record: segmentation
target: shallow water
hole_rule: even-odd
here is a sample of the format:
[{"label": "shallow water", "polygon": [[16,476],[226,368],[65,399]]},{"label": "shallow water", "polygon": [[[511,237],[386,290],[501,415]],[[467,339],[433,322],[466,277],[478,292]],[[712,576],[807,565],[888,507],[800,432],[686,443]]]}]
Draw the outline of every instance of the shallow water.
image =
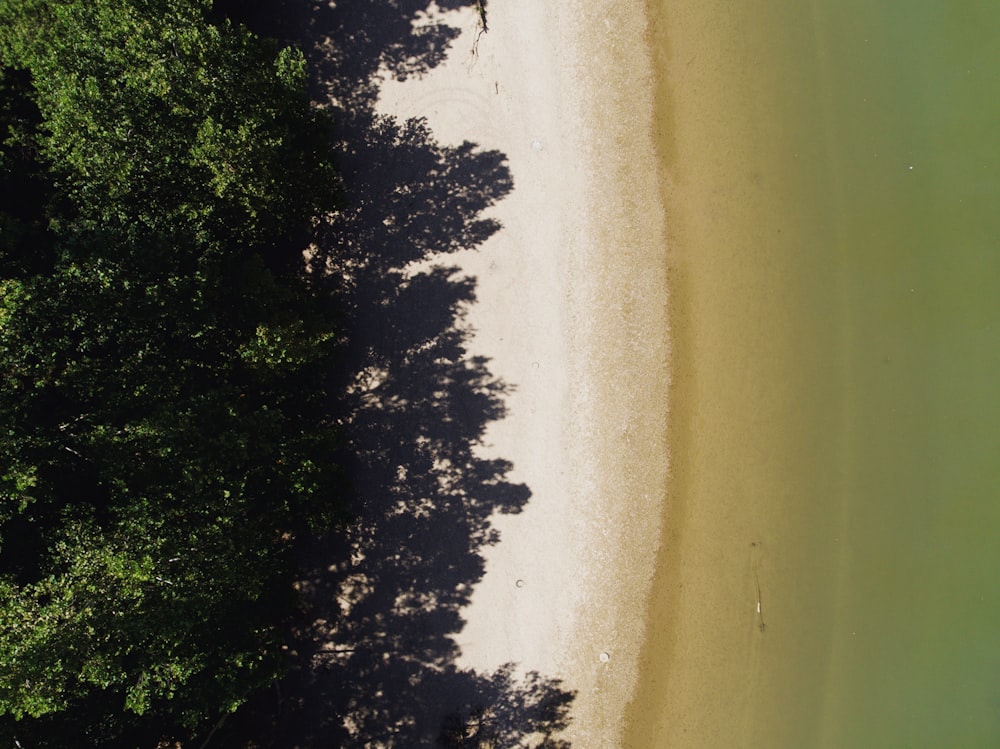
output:
[{"label": "shallow water", "polygon": [[627,747],[979,747],[1000,745],[1000,438],[1000,127],[1000,4],[963,0],[912,3],[884,0],[703,2],[656,0],[650,39],[660,72],[658,121],[670,248],[674,383],[671,399],[672,484],[641,676]]}]

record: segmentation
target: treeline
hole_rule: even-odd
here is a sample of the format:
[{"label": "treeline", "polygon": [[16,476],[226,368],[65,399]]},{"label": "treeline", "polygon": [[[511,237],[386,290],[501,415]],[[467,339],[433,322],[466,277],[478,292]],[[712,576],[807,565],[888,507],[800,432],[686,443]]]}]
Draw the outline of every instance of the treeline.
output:
[{"label": "treeline", "polygon": [[304,57],[214,15],[209,0],[0,0],[0,626],[0,744],[25,747],[154,746],[160,741],[203,741],[223,718],[281,672],[283,624],[293,610],[291,543],[297,533],[329,527],[338,514],[338,471],[329,461],[339,436],[328,418],[326,383],[339,340],[325,293],[288,258],[301,247],[312,219],[335,208],[338,191],[330,154],[330,121],[308,103]]}]

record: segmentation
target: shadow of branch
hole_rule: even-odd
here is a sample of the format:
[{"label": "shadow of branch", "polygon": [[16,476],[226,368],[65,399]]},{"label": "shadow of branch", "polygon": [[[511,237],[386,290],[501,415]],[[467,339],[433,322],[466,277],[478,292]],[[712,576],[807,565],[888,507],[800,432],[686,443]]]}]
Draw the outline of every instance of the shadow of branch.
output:
[{"label": "shadow of branch", "polygon": [[445,262],[449,253],[476,248],[501,227],[485,213],[514,188],[504,154],[468,144],[441,146],[421,120],[402,123],[373,113],[379,70],[400,77],[419,75],[440,63],[458,32],[441,11],[477,5],[475,0],[342,0],[334,4],[304,0],[262,0],[232,12],[260,33],[280,36],[305,48],[314,66],[316,97],[334,110],[338,122],[337,149],[347,205],[319,226],[307,257],[311,274],[329,284],[339,303],[345,337],[341,368],[330,376],[338,400],[331,407],[345,434],[347,444],[338,459],[347,474],[356,518],[348,527],[301,545],[303,615],[295,633],[293,655],[298,667],[259,707],[256,742],[276,747],[380,746],[521,747],[566,747],[556,736],[566,726],[573,694],[534,671],[517,679],[513,663],[487,675],[456,667],[460,653],[454,637],[464,626],[462,613],[484,571],[483,549],[499,540],[491,521],[495,513],[519,513],[532,494],[527,486],[508,481],[511,463],[477,454],[487,425],[505,415],[504,399],[512,387],[491,375],[487,358],[469,355],[466,312],[475,299],[476,281]]}]

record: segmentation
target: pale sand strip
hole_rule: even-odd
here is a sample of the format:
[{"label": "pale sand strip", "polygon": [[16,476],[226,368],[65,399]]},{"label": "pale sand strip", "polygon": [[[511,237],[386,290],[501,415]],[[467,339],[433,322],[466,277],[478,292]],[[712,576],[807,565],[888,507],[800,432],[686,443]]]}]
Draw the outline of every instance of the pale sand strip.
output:
[{"label": "pale sand strip", "polygon": [[448,22],[464,29],[444,63],[419,80],[383,82],[379,109],[399,117],[425,117],[436,139],[448,145],[468,141],[506,154],[515,185],[512,194],[490,212],[504,227],[479,249],[446,258],[477,280],[477,300],[467,320],[475,331],[469,354],[489,357],[489,371],[515,388],[507,398],[508,417],[491,425],[480,455],[512,461],[511,481],[525,483],[533,494],[522,514],[496,517],[501,543],[486,550],[487,568],[464,615],[468,623],[458,636],[463,666],[489,671],[506,662],[564,680],[563,687],[577,692],[566,738],[576,747],[614,747],[621,741],[623,715],[634,685],[643,635],[643,614],[658,544],[667,473],[666,412],[668,365],[665,246],[652,135],[652,86],[640,4],[597,0],[507,0],[489,4],[489,32],[478,37],[472,10],[448,14]]}]

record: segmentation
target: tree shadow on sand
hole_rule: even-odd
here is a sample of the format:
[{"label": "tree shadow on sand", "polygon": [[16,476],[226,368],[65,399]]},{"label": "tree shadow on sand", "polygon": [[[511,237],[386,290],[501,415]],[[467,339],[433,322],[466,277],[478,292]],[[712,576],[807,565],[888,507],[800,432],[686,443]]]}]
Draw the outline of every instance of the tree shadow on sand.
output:
[{"label": "tree shadow on sand", "polygon": [[510,387],[490,374],[487,359],[468,354],[465,312],[475,299],[475,280],[441,261],[448,253],[477,247],[500,227],[483,213],[510,192],[514,185],[503,154],[466,145],[442,147],[421,121],[402,123],[374,114],[378,70],[400,77],[420,74],[440,63],[459,30],[426,14],[431,7],[445,10],[476,5],[469,0],[340,0],[336,4],[303,0],[263,1],[243,6],[237,16],[257,32],[294,42],[305,50],[316,76],[315,96],[334,110],[346,207],[319,227],[308,257],[311,272],[336,288],[347,343],[333,389],[339,399],[332,407],[344,429],[346,446],[339,459],[348,477],[356,519],[329,537],[303,543],[302,622],[295,634],[295,669],[274,694],[274,705],[259,704],[262,725],[256,726],[256,744],[277,747],[569,747],[556,736],[566,727],[573,694],[536,672],[518,676],[513,664],[487,675],[457,667],[460,651],[453,638],[463,627],[462,611],[484,572],[483,548],[499,541],[490,519],[496,512],[519,513],[531,495],[528,487],[507,481],[510,462],[480,457],[476,452],[488,423],[504,416],[504,397]]}]

